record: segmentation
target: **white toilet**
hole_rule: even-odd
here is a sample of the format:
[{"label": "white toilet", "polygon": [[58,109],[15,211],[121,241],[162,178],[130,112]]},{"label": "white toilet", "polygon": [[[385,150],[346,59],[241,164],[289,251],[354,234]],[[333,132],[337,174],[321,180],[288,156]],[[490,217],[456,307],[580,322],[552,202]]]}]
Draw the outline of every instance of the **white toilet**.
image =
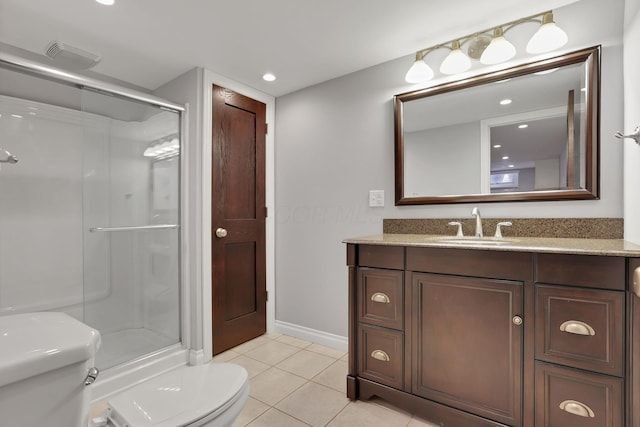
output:
[{"label": "white toilet", "polygon": [[[95,354],[100,345],[100,335],[97,331],[63,313],[30,313],[0,317],[0,410],[3,425],[26,427],[87,427],[90,401],[90,386],[98,373],[93,366]],[[160,375],[137,385],[109,399],[104,423],[93,424],[113,427],[230,427],[246,403],[249,389],[246,369],[233,364],[222,363],[182,367]]]}]

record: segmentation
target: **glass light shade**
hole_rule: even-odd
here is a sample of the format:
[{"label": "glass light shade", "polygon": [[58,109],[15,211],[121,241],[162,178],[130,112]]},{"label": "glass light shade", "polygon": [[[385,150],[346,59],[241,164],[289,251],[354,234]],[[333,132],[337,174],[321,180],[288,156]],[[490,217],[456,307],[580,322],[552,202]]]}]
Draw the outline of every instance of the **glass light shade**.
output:
[{"label": "glass light shade", "polygon": [[417,59],[409,70],[406,74],[405,79],[408,83],[418,83],[427,81],[433,78],[434,74],[433,70],[421,59]]},{"label": "glass light shade", "polygon": [[468,70],[471,66],[471,61],[469,57],[460,50],[459,43],[454,42],[452,50],[442,63],[440,67],[440,71],[444,74],[448,75],[461,73]]},{"label": "glass light shade", "polygon": [[482,54],[480,58],[481,64],[490,65],[501,63],[513,58],[516,54],[516,47],[502,36],[494,37]]},{"label": "glass light shade", "polygon": [[548,52],[559,48],[566,44],[568,40],[567,34],[553,22],[553,15],[550,13],[546,13],[543,18],[542,24],[536,33],[532,37],[527,44],[526,51],[531,54],[536,54]]}]

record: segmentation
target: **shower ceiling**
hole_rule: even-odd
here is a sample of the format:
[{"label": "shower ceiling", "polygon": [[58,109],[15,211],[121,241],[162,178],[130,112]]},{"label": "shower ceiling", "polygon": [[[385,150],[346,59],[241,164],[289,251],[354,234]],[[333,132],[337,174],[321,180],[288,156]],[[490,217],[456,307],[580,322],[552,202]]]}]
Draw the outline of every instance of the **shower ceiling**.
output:
[{"label": "shower ceiling", "polygon": [[[578,0],[486,0],[460,0],[454,4],[447,0],[268,0],[192,0],[185,2],[170,0],[121,0],[109,8],[88,0],[1,0],[0,5],[0,42],[42,55],[50,40],[59,40],[97,54],[103,58],[93,71],[152,90],[196,66],[201,66],[273,95],[278,96],[403,56],[412,56],[420,48],[496,24],[572,3]],[[264,82],[261,75],[269,71],[278,77],[274,82]],[[402,84],[403,75],[399,75],[397,83]]]}]

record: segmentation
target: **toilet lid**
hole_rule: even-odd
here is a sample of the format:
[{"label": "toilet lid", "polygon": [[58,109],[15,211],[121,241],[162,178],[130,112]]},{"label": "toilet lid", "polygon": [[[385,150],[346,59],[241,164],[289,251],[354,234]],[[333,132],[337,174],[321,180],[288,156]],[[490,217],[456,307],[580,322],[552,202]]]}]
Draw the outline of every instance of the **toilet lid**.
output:
[{"label": "toilet lid", "polygon": [[210,416],[213,412],[226,409],[227,404],[233,403],[234,399],[244,388],[248,381],[248,375],[245,369],[237,365],[229,363],[211,363],[203,365],[181,367],[139,384],[119,394],[108,402],[110,411],[109,419],[116,425],[127,425],[131,427],[177,427],[189,425],[200,419]]}]

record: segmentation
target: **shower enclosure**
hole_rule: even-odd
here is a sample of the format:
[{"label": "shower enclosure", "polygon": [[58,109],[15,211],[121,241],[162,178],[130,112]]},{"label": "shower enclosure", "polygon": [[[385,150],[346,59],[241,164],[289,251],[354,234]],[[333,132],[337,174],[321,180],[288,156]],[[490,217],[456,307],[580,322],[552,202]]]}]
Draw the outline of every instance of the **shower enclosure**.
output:
[{"label": "shower enclosure", "polygon": [[121,93],[89,88],[67,81],[59,81],[0,63],[0,315],[39,311],[64,311],[100,331],[103,343],[95,362],[101,370],[115,367],[180,343],[180,338],[179,233],[181,112],[179,107],[160,105]]}]

